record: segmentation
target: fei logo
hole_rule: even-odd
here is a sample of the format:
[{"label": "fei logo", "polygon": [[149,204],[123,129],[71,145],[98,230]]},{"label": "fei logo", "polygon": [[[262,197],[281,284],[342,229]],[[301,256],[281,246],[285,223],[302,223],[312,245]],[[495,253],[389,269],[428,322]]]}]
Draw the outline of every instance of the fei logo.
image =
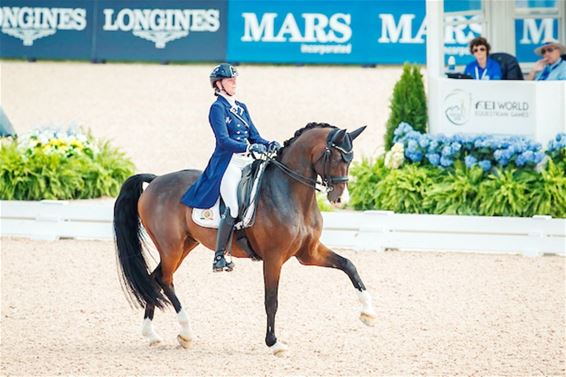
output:
[{"label": "fei logo", "polygon": [[220,11],[217,9],[135,9],[123,8],[115,15],[115,9],[103,9],[104,17],[104,21],[103,30],[110,32],[118,31],[131,32],[134,36],[154,42],[156,48],[163,49],[168,42],[181,38],[187,37],[190,32],[214,32],[218,30],[220,26]]},{"label": "fei logo", "polygon": [[459,89],[455,89],[444,98],[443,105],[443,111],[447,120],[455,126],[459,126],[463,125],[469,121],[470,117],[472,97],[471,94]]},{"label": "fei logo", "polygon": [[87,24],[86,17],[86,9],[80,8],[57,8],[35,7],[9,7],[5,6],[0,8],[0,18],[1,32],[11,36],[22,40],[24,46],[32,46],[35,40],[41,38],[53,35],[59,30],[74,30],[79,31],[84,30]]}]

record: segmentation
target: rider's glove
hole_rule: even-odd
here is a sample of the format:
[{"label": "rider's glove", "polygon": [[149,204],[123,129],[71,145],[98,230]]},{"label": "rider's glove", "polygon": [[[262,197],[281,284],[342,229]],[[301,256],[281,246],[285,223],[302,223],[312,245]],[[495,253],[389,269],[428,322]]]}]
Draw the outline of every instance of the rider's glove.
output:
[{"label": "rider's glove", "polygon": [[256,144],[249,145],[248,152],[259,154],[265,154],[267,150],[267,148],[262,144]]},{"label": "rider's glove", "polygon": [[268,145],[267,150],[270,153],[274,153],[278,151],[281,147],[281,145],[279,142],[275,141],[271,141]]}]

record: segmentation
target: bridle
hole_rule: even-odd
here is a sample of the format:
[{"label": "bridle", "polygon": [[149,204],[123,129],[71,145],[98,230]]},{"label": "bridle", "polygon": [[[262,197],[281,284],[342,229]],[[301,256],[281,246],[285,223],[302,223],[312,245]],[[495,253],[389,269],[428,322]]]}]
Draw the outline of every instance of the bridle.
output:
[{"label": "bridle", "polygon": [[[334,190],[334,185],[342,183],[347,183],[349,180],[348,176],[333,176],[329,174],[332,153],[332,149],[336,149],[341,155],[342,161],[349,164],[353,158],[353,150],[350,143],[348,143],[350,147],[348,150],[342,146],[335,143],[337,137],[341,129],[336,128],[331,131],[327,138],[326,146],[321,155],[313,164],[313,166],[322,160],[323,168],[323,173],[322,175],[315,171],[321,178],[321,180],[306,177],[292,170],[284,164],[274,159],[267,160],[292,178],[320,192],[328,193]],[[343,136],[349,138],[347,133]]]}]

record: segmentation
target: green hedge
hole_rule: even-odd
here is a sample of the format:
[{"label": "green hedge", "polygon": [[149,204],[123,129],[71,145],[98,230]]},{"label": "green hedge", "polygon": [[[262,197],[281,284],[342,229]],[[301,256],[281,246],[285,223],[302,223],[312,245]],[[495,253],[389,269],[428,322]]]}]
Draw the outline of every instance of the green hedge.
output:
[{"label": "green hedge", "polygon": [[390,104],[390,115],[386,125],[386,131],[384,137],[384,145],[386,150],[390,150],[393,145],[394,132],[400,123],[405,122],[412,125],[414,129],[419,132],[426,132],[428,120],[427,106],[427,102],[422,75],[419,66],[405,63],[403,67],[403,73],[394,88]]},{"label": "green hedge", "polygon": [[108,141],[96,140],[92,135],[74,131],[65,132],[46,130],[41,130],[18,139],[2,138],[0,146],[0,200],[78,199],[84,199],[118,195],[121,184],[134,172],[134,166],[131,160],[126,157],[124,153],[111,146]]},{"label": "green hedge", "polygon": [[548,215],[559,218],[566,217],[566,176],[562,163],[555,164],[551,158],[539,173],[533,169],[497,168],[487,172],[477,166],[468,169],[462,162],[456,162],[452,169],[444,169],[428,165],[406,164],[397,169],[390,169],[385,166],[383,157],[374,161],[367,159],[353,166],[351,172],[353,180],[350,186],[351,199],[349,204],[356,210],[390,210],[399,213],[415,213],[502,216],[521,216]]}]

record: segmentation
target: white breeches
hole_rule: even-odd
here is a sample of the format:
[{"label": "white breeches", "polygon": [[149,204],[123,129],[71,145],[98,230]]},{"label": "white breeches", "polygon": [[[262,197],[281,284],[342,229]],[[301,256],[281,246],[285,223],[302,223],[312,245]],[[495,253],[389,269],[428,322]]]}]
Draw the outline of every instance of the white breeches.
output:
[{"label": "white breeches", "polygon": [[243,154],[233,154],[230,162],[223,176],[220,187],[220,194],[226,205],[230,210],[230,214],[235,219],[238,215],[238,204],[237,191],[238,185],[241,179],[242,169],[246,166],[253,162],[252,158]]}]

